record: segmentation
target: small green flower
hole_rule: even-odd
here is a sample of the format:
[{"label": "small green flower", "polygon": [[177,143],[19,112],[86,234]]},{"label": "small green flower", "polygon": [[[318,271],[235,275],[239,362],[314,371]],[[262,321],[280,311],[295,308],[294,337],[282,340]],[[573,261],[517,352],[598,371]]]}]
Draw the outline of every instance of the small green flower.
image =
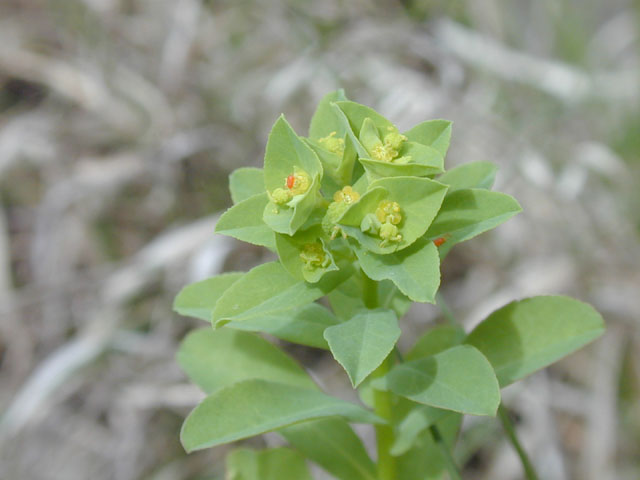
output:
[{"label": "small green flower", "polygon": [[380,247],[384,247],[390,243],[397,243],[402,241],[402,237],[397,226],[388,222],[381,225],[379,232],[379,237],[381,238]]},{"label": "small green flower", "polygon": [[444,155],[448,142],[449,126],[441,123],[423,123],[402,134],[393,123],[370,108],[352,101],[337,101],[336,105],[343,113],[361,163],[369,176],[370,180],[381,178],[399,176],[430,176],[444,172]]},{"label": "small green flower", "polygon": [[264,168],[264,182],[270,201],[266,206],[263,212],[263,222],[275,232],[292,235],[306,223],[316,206],[323,173],[322,164],[313,150],[295,132],[282,116],[274,125],[270,134],[265,153]]},{"label": "small green flower", "polygon": [[309,229],[300,231],[292,236],[284,234],[276,234],[276,249],[282,264],[293,277],[312,283],[318,282],[327,272],[338,270],[333,257],[333,252],[328,249],[323,232],[318,224]]},{"label": "small green flower", "polygon": [[366,214],[360,225],[360,230],[364,233],[379,237],[381,241],[378,246],[384,247],[392,243],[397,243],[401,242],[403,238],[399,231],[398,225],[402,222],[401,208],[397,202],[389,200],[382,200],[379,203],[374,214]]},{"label": "small green flower", "polygon": [[319,139],[317,142],[330,152],[340,156],[341,157],[343,156],[345,148],[345,143],[344,139],[340,138],[336,138],[337,132],[333,131],[327,136]]},{"label": "small green flower", "polygon": [[[406,136],[399,133],[399,131],[392,126],[388,126],[387,129],[389,133],[385,135],[383,140],[378,140],[371,149],[369,149],[371,155],[374,159],[390,163],[399,160],[400,152],[403,143],[407,140]],[[401,163],[406,163],[411,160],[411,156],[406,156],[401,159]]]},{"label": "small green flower", "polygon": [[308,272],[312,272],[320,268],[325,269],[330,265],[331,261],[326,254],[321,243],[317,242],[308,243],[303,246],[299,256],[304,264],[303,269]]},{"label": "small green flower", "polygon": [[278,205],[283,205],[289,203],[296,195],[302,195],[308,191],[311,185],[312,181],[309,175],[304,171],[294,166],[294,173],[286,177],[283,188],[276,188],[270,195],[271,200]]},{"label": "small green flower", "polygon": [[333,198],[333,202],[328,205],[327,212],[322,221],[322,227],[326,234],[330,236],[332,241],[340,234],[346,238],[346,234],[341,231],[340,227],[336,225],[349,206],[361,199],[359,193],[353,190],[352,186],[345,186],[334,194]]},{"label": "small green flower", "polygon": [[379,204],[376,210],[376,216],[378,220],[382,223],[390,223],[394,225],[398,225],[402,219],[401,210],[399,205],[396,201],[384,200],[379,203]]}]

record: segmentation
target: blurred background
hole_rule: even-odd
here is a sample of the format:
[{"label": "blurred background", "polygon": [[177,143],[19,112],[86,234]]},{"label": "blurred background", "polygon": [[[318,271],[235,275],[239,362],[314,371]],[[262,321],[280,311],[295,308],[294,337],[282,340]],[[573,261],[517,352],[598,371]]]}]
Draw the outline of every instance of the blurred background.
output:
[{"label": "blurred background", "polygon": [[[543,480],[637,480],[640,476],[640,8],[639,0],[388,0],[384,1],[344,0],[1,0],[0,5],[0,476],[1,480],[222,479],[224,448],[186,456],[177,440],[182,419],[202,396],[176,367],[174,356],[180,338],[199,323],[172,314],[171,301],[182,285],[227,270],[246,270],[268,258],[263,250],[212,234],[217,217],[230,205],[226,176],[238,166],[261,166],[267,133],[281,111],[303,135],[316,103],[326,92],[343,87],[351,99],[376,107],[402,129],[431,117],[455,121],[448,166],[485,159],[500,165],[496,187],[517,197],[525,212],[497,229],[455,249],[443,265],[443,295],[454,313],[469,329],[495,308],[517,298],[544,293],[569,294],[594,305],[604,316],[609,329],[603,338],[555,366],[503,391],[505,403],[517,417],[518,430]],[[505,480],[522,478],[521,468],[496,419],[472,418],[465,422],[456,455],[467,479]],[[347,377],[325,356],[311,349],[289,348],[334,394],[349,396]],[[436,306],[415,306],[403,325],[410,335],[443,318]],[[251,442],[255,447],[278,440],[268,436]]]}]

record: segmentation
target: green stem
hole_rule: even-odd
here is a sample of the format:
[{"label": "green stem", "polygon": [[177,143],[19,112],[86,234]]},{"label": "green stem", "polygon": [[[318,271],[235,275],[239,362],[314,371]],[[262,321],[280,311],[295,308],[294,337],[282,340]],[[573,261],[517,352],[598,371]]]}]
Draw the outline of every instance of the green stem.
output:
[{"label": "green stem", "polygon": [[518,438],[514,427],[508,413],[501,403],[498,410],[498,415],[505,431],[509,439],[517,453],[523,466],[523,467],[527,480],[538,480],[537,474],[526,452],[522,446]]},{"label": "green stem", "polygon": [[[378,475],[380,480],[394,480],[397,478],[396,471],[396,463],[395,458],[389,453],[394,442],[394,434],[392,426],[392,401],[390,392],[386,391],[381,391],[374,389],[373,391],[374,407],[375,413],[382,418],[387,420],[388,424],[375,426],[377,444],[378,464]],[[372,374],[373,378],[378,378],[383,376],[390,370],[392,363],[391,353],[376,370]]]},{"label": "green stem", "polygon": [[439,447],[444,458],[446,467],[448,471],[451,480],[462,480],[462,477],[454,460],[451,454],[449,447],[444,440],[441,433],[436,425],[431,425],[429,428],[431,434],[434,440]]},{"label": "green stem", "polygon": [[447,319],[451,325],[459,325],[455,317],[445,301],[443,297],[439,291],[436,295],[436,304],[440,309],[443,314]]},{"label": "green stem", "polygon": [[[385,391],[381,391],[373,389],[374,412],[389,423],[385,425],[376,425],[375,428],[377,444],[378,464],[378,476],[380,480],[393,480],[397,479],[395,458],[389,453],[394,442],[394,434],[392,424],[393,417],[391,392]],[[371,279],[363,272],[363,298],[366,308],[373,309],[378,307],[378,286],[377,282]],[[393,364],[392,352],[372,374],[372,378],[380,378],[387,374]]]},{"label": "green stem", "polygon": [[363,278],[363,300],[366,307],[370,309],[374,309],[378,307],[378,286],[377,282],[368,277],[363,270],[362,274]]}]

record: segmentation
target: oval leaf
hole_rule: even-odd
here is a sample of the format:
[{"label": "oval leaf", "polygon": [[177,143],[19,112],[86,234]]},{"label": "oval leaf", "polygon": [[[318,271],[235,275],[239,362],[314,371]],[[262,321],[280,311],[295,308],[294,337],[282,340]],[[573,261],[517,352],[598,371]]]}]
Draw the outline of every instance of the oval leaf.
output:
[{"label": "oval leaf", "polygon": [[360,248],[355,249],[361,267],[366,274],[374,280],[380,281],[386,279],[391,280],[401,292],[414,301],[434,303],[436,293],[440,284],[440,262],[437,247],[431,242],[424,239],[420,239],[408,248],[386,255],[379,255]]},{"label": "oval leaf", "polygon": [[325,328],[338,324],[339,320],[327,309],[316,303],[311,303],[302,307],[282,312],[278,314],[261,316],[239,322],[232,322],[226,325],[227,328],[267,333],[281,339],[294,343],[324,349],[330,349],[323,335]]},{"label": "oval leaf", "polygon": [[446,415],[459,415],[457,413],[425,405],[415,405],[415,406],[397,425],[394,443],[390,451],[392,455],[397,456],[404,454],[415,444],[419,436],[428,428]]},{"label": "oval leaf", "polygon": [[235,170],[229,175],[229,187],[233,203],[236,204],[253,196],[258,194],[265,193],[264,174],[263,170],[255,167],[243,167]]},{"label": "oval leaf", "polygon": [[231,442],[264,433],[306,420],[335,416],[341,416],[353,422],[370,423],[385,423],[379,417],[359,406],[324,394],[317,391],[261,380],[246,380],[217,391],[201,402],[189,415],[182,426],[181,441],[187,452],[193,451]]},{"label": "oval leaf", "polygon": [[319,103],[317,108],[311,119],[309,131],[309,138],[316,140],[327,136],[336,131],[341,137],[345,130],[345,128],[343,124],[338,117],[334,108],[332,108],[331,103],[339,101],[346,101],[347,99],[343,89],[339,89],[324,96]]},{"label": "oval leaf", "polygon": [[251,244],[268,247],[271,250],[275,250],[275,234],[263,220],[263,211],[270,202],[266,193],[262,193],[248,198],[233,206],[224,213],[217,222],[215,229],[216,233],[226,235]]},{"label": "oval leaf", "polygon": [[227,480],[279,480],[283,479],[308,480],[313,480],[306,464],[304,456],[298,452],[287,448],[280,448],[258,451],[241,447],[228,454],[226,460]]},{"label": "oval leaf", "polygon": [[562,296],[539,296],[511,303],[494,312],[471,332],[465,342],[479,349],[489,360],[493,366],[501,386],[506,386],[536,371],[577,350],[600,336],[605,331],[602,316],[589,305],[574,299]]},{"label": "oval leaf", "polygon": [[189,285],[183,288],[174,300],[173,309],[179,314],[204,320],[210,323],[213,311],[218,300],[227,289],[240,278],[245,274],[237,271],[220,275],[198,282]]},{"label": "oval leaf", "polygon": [[354,387],[360,384],[371,372],[377,368],[392,350],[401,333],[395,313],[391,310],[376,310],[361,313],[344,323],[327,328],[324,332],[324,336],[328,343],[334,357],[343,367],[347,373]]},{"label": "oval leaf", "polygon": [[[448,461],[444,456],[441,450],[433,438],[429,430],[422,432],[418,437],[414,446],[406,453],[399,457],[397,461],[398,467],[398,480],[442,480],[444,471],[446,471]],[[436,424],[441,434],[446,445],[451,449],[453,449],[462,421],[463,415],[452,413],[437,421]]]},{"label": "oval leaf", "polygon": [[449,170],[437,179],[440,182],[449,186],[449,193],[458,190],[472,188],[491,189],[497,172],[497,166],[489,162],[474,162],[466,163]]},{"label": "oval leaf", "polygon": [[221,296],[213,313],[213,323],[218,327],[230,321],[240,322],[253,320],[260,317],[279,314],[309,303],[325,295],[351,275],[351,269],[345,268],[336,272],[328,272],[318,283],[312,284],[293,278],[279,262],[270,262],[258,266],[247,273]]},{"label": "oval leaf", "polygon": [[362,442],[345,420],[338,418],[328,418],[309,421],[293,425],[280,430],[279,433],[295,448],[340,480],[378,480],[375,466],[368,455]]},{"label": "oval leaf", "polygon": [[466,345],[451,348],[435,355],[395,366],[379,383],[374,382],[374,388],[384,386],[383,381],[390,391],[419,403],[467,414],[494,416],[500,403],[500,392],[498,382],[490,363],[476,348]]},{"label": "oval leaf", "polygon": [[274,345],[262,338],[250,333],[223,328],[215,330],[208,328],[193,331],[183,339],[177,354],[177,362],[194,383],[200,386],[207,394],[237,382],[250,379],[263,379],[304,388],[317,389],[316,385],[298,363]]},{"label": "oval leaf", "polygon": [[521,207],[515,199],[507,194],[481,189],[465,189],[455,191],[447,195],[438,214],[426,233],[426,238],[433,239],[443,236],[448,239],[442,248],[449,248],[453,245],[470,239],[501,224],[521,211]]},{"label": "oval leaf", "polygon": [[457,325],[440,325],[429,330],[418,339],[406,355],[406,359],[410,361],[429,356],[434,355],[440,352],[460,344],[464,341],[466,334],[463,328]]},{"label": "oval leaf", "polygon": [[439,151],[443,158],[445,156],[449,147],[452,128],[452,122],[445,120],[436,119],[423,122],[417,125],[405,133],[409,141],[420,143],[431,147]]}]

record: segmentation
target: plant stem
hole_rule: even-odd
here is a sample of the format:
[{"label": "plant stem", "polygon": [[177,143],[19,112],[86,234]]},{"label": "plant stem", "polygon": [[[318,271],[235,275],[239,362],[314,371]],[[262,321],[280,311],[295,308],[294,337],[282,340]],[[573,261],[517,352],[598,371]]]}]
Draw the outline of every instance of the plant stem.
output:
[{"label": "plant stem", "polygon": [[374,309],[378,307],[378,286],[377,282],[368,277],[363,270],[362,274],[363,278],[363,300],[366,307],[370,309]]},{"label": "plant stem", "polygon": [[[396,480],[396,463],[395,458],[389,453],[394,442],[394,434],[392,424],[392,404],[391,393],[387,391],[382,391],[373,389],[374,405],[374,409],[376,414],[389,422],[387,425],[375,425],[377,445],[378,463],[378,475],[380,480]],[[389,370],[392,364],[392,352],[372,374],[373,378],[378,378],[384,376]]]},{"label": "plant stem", "polygon": [[505,431],[509,439],[517,453],[523,466],[523,467],[527,480],[538,480],[537,474],[526,452],[522,446],[518,438],[514,427],[508,413],[501,403],[498,409],[498,415]]},{"label": "plant stem", "polygon": [[439,291],[436,295],[436,305],[438,306],[445,317],[451,325],[459,325],[455,317],[445,301],[443,297]]},{"label": "plant stem", "polygon": [[447,469],[451,480],[462,480],[462,478],[455,461],[452,456],[449,448],[436,425],[431,425],[429,428],[430,432],[436,443],[440,448],[442,454],[444,458]]},{"label": "plant stem", "polygon": [[[394,442],[394,434],[392,424],[393,415],[392,408],[392,400],[391,393],[387,391],[381,391],[373,389],[374,412],[383,419],[387,420],[388,424],[375,426],[377,444],[378,466],[378,476],[380,480],[395,480],[397,476],[396,473],[396,462],[394,457],[389,453]],[[373,309],[378,307],[378,283],[370,278],[362,271],[363,279],[363,298],[366,308]],[[372,378],[378,378],[387,374],[393,364],[392,351],[378,368],[372,374]]]}]

